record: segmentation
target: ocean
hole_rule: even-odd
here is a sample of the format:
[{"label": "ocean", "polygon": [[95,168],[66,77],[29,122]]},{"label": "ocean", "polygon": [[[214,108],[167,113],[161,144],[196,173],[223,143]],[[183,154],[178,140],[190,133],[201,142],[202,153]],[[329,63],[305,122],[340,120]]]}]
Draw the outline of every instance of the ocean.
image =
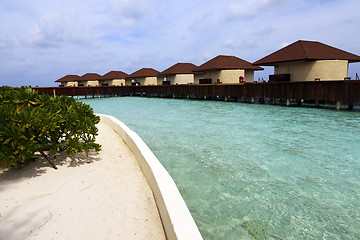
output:
[{"label": "ocean", "polygon": [[123,122],[143,139],[171,175],[178,187],[204,239],[360,239],[360,112],[298,107],[291,107],[216,101],[130,97],[113,97],[98,99],[87,99],[81,100],[92,106],[95,112],[114,116]]}]

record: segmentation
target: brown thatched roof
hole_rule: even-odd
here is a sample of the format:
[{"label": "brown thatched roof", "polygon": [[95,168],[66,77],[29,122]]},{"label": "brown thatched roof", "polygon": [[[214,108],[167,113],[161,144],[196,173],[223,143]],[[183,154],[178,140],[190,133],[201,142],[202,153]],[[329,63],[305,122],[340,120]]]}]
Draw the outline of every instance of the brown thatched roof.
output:
[{"label": "brown thatched roof", "polygon": [[159,73],[158,71],[151,68],[143,68],[129,75],[127,78],[146,77],[157,77]]},{"label": "brown thatched roof", "polygon": [[268,65],[270,66],[276,64],[274,63],[283,62],[301,60],[347,60],[350,62],[360,62],[360,56],[355,55],[339,49],[330,46],[319,42],[299,40],[259,60],[254,63],[256,65]]},{"label": "brown thatched roof", "polygon": [[105,80],[120,79],[124,79],[129,76],[129,75],[121,71],[111,71],[102,76],[97,79],[100,80]]},{"label": "brown thatched roof", "polygon": [[194,74],[194,72],[192,72],[198,68],[196,65],[195,65],[191,63],[178,63],[161,72],[160,75],[167,75],[184,74]]},{"label": "brown thatched roof", "polygon": [[96,73],[86,73],[88,74],[84,74],[83,77],[82,75],[78,81],[95,81],[100,77],[102,76]]},{"label": "brown thatched roof", "polygon": [[195,71],[217,70],[236,69],[257,70],[263,70],[263,68],[256,66],[255,66],[251,63],[237,57],[233,56],[230,56],[220,55],[206,62],[198,67]]},{"label": "brown thatched roof", "polygon": [[74,82],[79,80],[81,78],[77,75],[67,75],[55,81],[56,82]]}]

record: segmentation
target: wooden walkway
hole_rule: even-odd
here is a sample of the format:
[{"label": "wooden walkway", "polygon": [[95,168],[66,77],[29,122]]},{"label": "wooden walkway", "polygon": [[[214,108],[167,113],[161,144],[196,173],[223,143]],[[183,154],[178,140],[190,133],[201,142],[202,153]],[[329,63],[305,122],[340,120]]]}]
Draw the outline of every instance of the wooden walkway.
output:
[{"label": "wooden walkway", "polygon": [[209,84],[165,85],[139,86],[97,86],[75,87],[34,87],[41,94],[57,95],[76,96],[118,96],[129,95],[152,96],[165,97],[188,98],[198,98],[205,99],[222,98],[226,101],[229,99],[251,99],[248,101],[253,102],[257,99],[261,101],[265,99],[280,99],[286,101],[289,106],[291,100],[295,100],[299,103],[306,101],[325,102],[335,102],[339,110],[342,102],[347,103],[351,109],[354,102],[360,102],[360,80],[343,80],[341,81],[323,81],[305,82],[259,83],[231,84]]}]

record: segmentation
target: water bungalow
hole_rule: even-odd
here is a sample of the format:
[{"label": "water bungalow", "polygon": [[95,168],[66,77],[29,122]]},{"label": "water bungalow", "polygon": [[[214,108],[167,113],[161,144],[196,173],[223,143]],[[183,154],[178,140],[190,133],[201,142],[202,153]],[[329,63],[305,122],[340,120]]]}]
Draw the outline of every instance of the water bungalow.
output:
[{"label": "water bungalow", "polygon": [[192,84],[196,82],[199,82],[199,78],[200,74],[204,74],[202,72],[198,73],[199,72],[192,72],[198,68],[199,67],[191,63],[177,63],[160,73],[159,76],[162,76],[166,78],[165,84],[175,85],[182,84]]},{"label": "water bungalow", "polygon": [[299,40],[255,62],[254,65],[269,66],[274,66],[274,75],[269,76],[269,82],[289,81],[293,82],[298,81],[325,81],[348,80],[348,64],[352,62],[360,62],[360,56],[355,55],[344,51],[319,42]]},{"label": "water bungalow", "polygon": [[137,85],[142,85],[140,86],[149,85],[161,85],[164,79],[165,78],[161,77],[158,76],[160,72],[151,68],[143,68],[129,75],[126,79],[132,81],[132,84]]},{"label": "water bungalow", "polygon": [[131,80],[127,79],[126,79],[129,75],[121,71],[111,71],[102,76],[97,79],[99,84],[99,86],[126,86],[124,85],[130,86],[131,84]]},{"label": "water bungalow", "polygon": [[63,77],[55,81],[55,82],[59,82],[61,84],[58,86],[62,87],[77,86],[78,86],[78,81],[80,78],[80,76],[76,75],[67,75]]},{"label": "water bungalow", "polygon": [[87,73],[80,77],[80,79],[78,79],[78,86],[99,86],[99,83],[97,79],[101,77],[101,75],[94,73]]},{"label": "water bungalow", "polygon": [[263,70],[263,67],[256,66],[251,63],[237,57],[231,56],[220,55],[212,59],[199,66],[194,72],[204,72],[203,76],[199,80],[199,84],[210,84],[219,83],[230,84],[246,82],[254,82],[254,71],[259,70]]}]

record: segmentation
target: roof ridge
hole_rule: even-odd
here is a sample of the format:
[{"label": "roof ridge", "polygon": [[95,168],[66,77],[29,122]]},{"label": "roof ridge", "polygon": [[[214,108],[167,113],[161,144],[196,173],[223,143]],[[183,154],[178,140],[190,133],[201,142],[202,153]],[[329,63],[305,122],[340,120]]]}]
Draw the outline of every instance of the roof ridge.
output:
[{"label": "roof ridge", "polygon": [[305,41],[306,40],[299,40],[300,44],[306,59],[309,58],[307,53],[303,44]]}]

